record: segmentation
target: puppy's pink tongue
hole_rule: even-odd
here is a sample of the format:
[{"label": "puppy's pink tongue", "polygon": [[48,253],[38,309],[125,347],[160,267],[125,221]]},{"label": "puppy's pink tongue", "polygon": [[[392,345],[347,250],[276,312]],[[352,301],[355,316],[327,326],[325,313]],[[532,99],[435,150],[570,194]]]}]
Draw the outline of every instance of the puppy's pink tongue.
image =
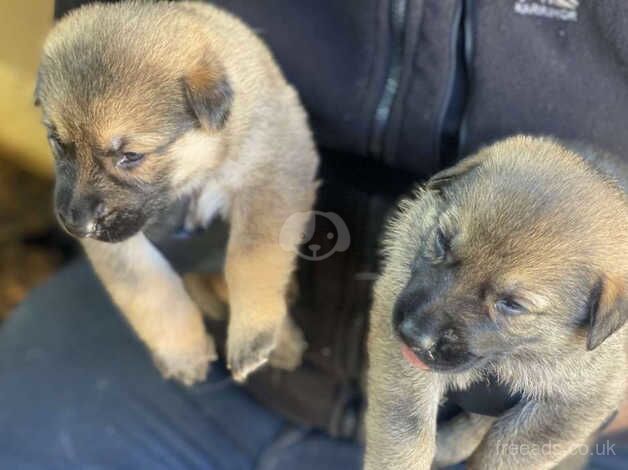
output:
[{"label": "puppy's pink tongue", "polygon": [[420,369],[425,370],[430,370],[430,367],[419,359],[416,355],[408,346],[404,344],[401,349],[402,354],[407,361],[414,366]]}]

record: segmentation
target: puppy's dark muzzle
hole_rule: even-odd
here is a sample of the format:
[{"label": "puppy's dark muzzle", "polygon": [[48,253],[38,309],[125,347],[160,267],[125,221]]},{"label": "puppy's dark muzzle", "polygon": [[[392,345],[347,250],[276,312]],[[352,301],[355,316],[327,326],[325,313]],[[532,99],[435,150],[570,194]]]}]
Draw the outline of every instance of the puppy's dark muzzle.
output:
[{"label": "puppy's dark muzzle", "polygon": [[470,352],[467,342],[461,332],[452,325],[442,324],[438,321],[439,314],[435,312],[427,313],[411,312],[407,313],[395,312],[396,323],[395,329],[402,342],[410,348],[420,361],[435,371],[454,372],[465,370],[473,366],[480,359]]},{"label": "puppy's dark muzzle", "polygon": [[94,236],[98,225],[97,221],[102,215],[105,209],[103,202],[96,198],[89,197],[63,205],[61,204],[57,206],[56,214],[59,222],[66,231],[71,235],[80,238],[90,236]]},{"label": "puppy's dark muzzle", "polygon": [[406,318],[398,325],[397,332],[401,340],[416,353],[420,354],[421,358],[424,357],[433,361],[437,353],[438,339],[435,335],[430,333],[411,318]]}]

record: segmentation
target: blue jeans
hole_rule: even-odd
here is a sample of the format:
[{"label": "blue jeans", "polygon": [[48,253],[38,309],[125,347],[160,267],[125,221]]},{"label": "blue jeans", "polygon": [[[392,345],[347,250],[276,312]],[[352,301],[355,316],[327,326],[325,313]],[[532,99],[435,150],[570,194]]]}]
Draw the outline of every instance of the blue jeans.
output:
[{"label": "blue jeans", "polygon": [[162,379],[144,349],[116,311],[88,265],[82,261],[67,268],[34,292],[0,329],[0,469],[205,469],[219,470],[280,469],[359,469],[361,464],[361,449],[353,443],[333,439],[320,432],[294,426],[256,402],[232,381],[221,365],[214,365],[206,383],[189,388]]},{"label": "blue jeans", "polygon": [[[232,381],[221,365],[215,364],[206,383],[189,388],[162,379],[144,349],[116,311],[87,264],[81,262],[67,268],[34,292],[13,314],[0,330],[0,470],[45,469],[200,469],[223,470],[257,469],[268,470],[351,470],[361,468],[362,449],[356,444],[331,438],[320,432],[294,426],[256,402]],[[628,436],[614,436],[613,455],[593,456],[589,469],[628,469]]]}]

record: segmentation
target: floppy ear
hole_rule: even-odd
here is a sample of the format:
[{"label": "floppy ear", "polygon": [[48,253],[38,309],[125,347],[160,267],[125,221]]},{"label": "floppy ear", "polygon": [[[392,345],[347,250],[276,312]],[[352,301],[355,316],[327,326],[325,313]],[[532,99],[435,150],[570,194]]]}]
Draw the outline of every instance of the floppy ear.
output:
[{"label": "floppy ear", "polygon": [[607,277],[601,277],[592,290],[588,303],[590,324],[587,340],[587,349],[592,350],[599,346],[602,342],[617,330],[623,326],[628,318],[628,301],[625,290],[625,282],[620,279],[615,279]]},{"label": "floppy ear", "polygon": [[233,92],[223,66],[215,61],[203,59],[196,63],[182,79],[186,97],[191,108],[203,127],[209,131],[215,131],[223,128],[229,116],[233,97]]},{"label": "floppy ear", "polygon": [[480,154],[469,157],[462,160],[457,164],[441,171],[432,176],[428,181],[426,185],[426,189],[431,190],[439,190],[447,186],[452,181],[478,167],[486,158],[486,154]]}]

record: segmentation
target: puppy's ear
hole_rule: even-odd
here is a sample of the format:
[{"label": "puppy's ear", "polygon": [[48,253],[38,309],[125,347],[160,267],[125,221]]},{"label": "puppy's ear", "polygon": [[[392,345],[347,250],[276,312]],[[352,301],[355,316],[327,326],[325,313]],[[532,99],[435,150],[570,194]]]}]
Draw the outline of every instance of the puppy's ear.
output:
[{"label": "puppy's ear", "polygon": [[454,180],[476,168],[486,159],[486,155],[480,154],[462,160],[457,164],[439,172],[432,176],[428,181],[426,185],[426,189],[431,190],[441,190]]},{"label": "puppy's ear", "polygon": [[229,116],[233,98],[233,91],[227,77],[223,66],[215,60],[202,59],[195,64],[182,79],[186,97],[191,108],[203,127],[209,131],[215,131],[223,128]]},{"label": "puppy's ear", "polygon": [[619,278],[601,277],[593,288],[591,292],[588,304],[590,322],[587,340],[587,349],[592,350],[599,346],[602,342],[617,330],[623,326],[628,318],[628,301],[625,290],[626,286],[624,281]]}]

